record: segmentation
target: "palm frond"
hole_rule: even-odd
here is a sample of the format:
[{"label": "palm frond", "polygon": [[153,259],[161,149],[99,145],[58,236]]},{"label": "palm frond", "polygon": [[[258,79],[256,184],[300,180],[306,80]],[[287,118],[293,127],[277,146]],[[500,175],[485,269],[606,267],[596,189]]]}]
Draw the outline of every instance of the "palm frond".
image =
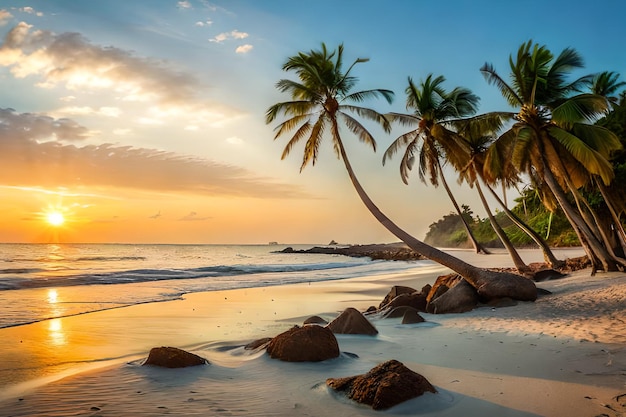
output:
[{"label": "palm frond", "polygon": [[338,112],[337,114],[344,122],[348,128],[352,133],[356,135],[359,140],[364,143],[371,146],[374,152],[376,151],[376,142],[374,138],[368,130],[359,122],[355,119],[349,115],[343,112]]},{"label": "palm frond", "polygon": [[309,138],[306,143],[303,156],[303,161],[299,171],[302,171],[310,161],[315,166],[319,152],[320,146],[325,128],[325,124],[324,115],[321,115],[312,127]]},{"label": "palm frond", "polygon": [[344,97],[343,100],[346,101],[362,102],[368,99],[382,97],[390,104],[393,102],[394,95],[393,91],[389,90],[381,89],[373,89],[371,90],[366,90],[352,93]]},{"label": "palm frond", "polygon": [[579,162],[592,174],[600,175],[605,184],[609,184],[614,177],[613,166],[603,155],[595,150],[575,135],[557,126],[548,126],[547,130],[550,136],[555,139]]},{"label": "palm frond", "polygon": [[302,124],[298,130],[294,134],[285,147],[281,156],[281,160],[284,160],[289,154],[294,146],[304,137],[311,131],[311,123],[307,122]]},{"label": "palm frond", "polygon": [[600,126],[578,123],[573,125],[571,133],[578,137],[594,150],[598,152],[607,159],[610,159],[613,153],[623,148],[622,144],[618,136],[610,130]]},{"label": "palm frond", "polygon": [[280,124],[275,128],[276,133],[274,139],[277,139],[285,133],[292,130],[302,122],[307,122],[312,115],[310,114],[301,114],[303,115],[298,115],[286,120]]},{"label": "palm frond", "polygon": [[567,128],[571,127],[574,123],[587,122],[593,122],[605,114],[609,109],[608,101],[602,96],[591,94],[579,94],[566,100],[560,105],[552,110],[552,121],[558,125]]},{"label": "palm frond", "polygon": [[386,160],[394,156],[402,147],[406,146],[410,146],[411,143],[416,141],[419,137],[419,130],[415,129],[400,136],[391,143],[383,155],[382,162],[385,166]]},{"label": "palm frond", "polygon": [[503,96],[510,105],[514,107],[519,106],[523,104],[522,100],[513,89],[513,88],[506,83],[497,73],[494,66],[488,63],[486,63],[479,69],[488,83],[497,87],[500,91]]},{"label": "palm frond", "polygon": [[340,105],[339,110],[344,113],[347,111],[353,113],[357,114],[358,116],[375,122],[382,127],[384,131],[388,133],[391,129],[391,125],[388,119],[382,114],[372,109],[367,108],[358,106],[348,105]]}]

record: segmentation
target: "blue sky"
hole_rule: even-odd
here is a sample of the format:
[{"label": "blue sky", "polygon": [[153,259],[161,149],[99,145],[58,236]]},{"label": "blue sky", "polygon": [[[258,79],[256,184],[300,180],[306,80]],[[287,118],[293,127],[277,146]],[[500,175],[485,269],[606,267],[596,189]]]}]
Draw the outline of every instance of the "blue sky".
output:
[{"label": "blue sky", "polygon": [[[328,242],[364,243],[396,240],[373,220],[359,201],[330,146],[322,150],[319,163],[299,174],[301,148],[285,161],[279,161],[285,141],[273,141],[273,126],[264,125],[264,111],[273,103],[287,99],[273,88],[278,79],[291,76],[280,71],[287,56],[319,47],[321,41],[332,47],[344,43],[346,62],[365,56],[371,60],[354,68],[361,89],[384,88],[396,91],[395,103],[367,103],[380,111],[404,111],[404,90],[409,76],[418,81],[433,73],[446,76],[446,87],[466,86],[482,98],[481,111],[509,109],[497,91],[486,83],[477,69],[486,62],[493,63],[502,75],[508,74],[508,56],[530,38],[557,53],[567,46],[577,48],[587,65],[579,75],[606,70],[625,73],[626,5],[619,1],[524,1],[329,1],[303,2],[290,0],[244,1],[109,0],[100,2],[60,0],[4,1],[0,7],[0,158],[4,159],[0,182],[5,197],[0,204],[0,215],[11,220],[0,231],[0,241],[40,241],[45,231],[37,227],[38,216],[51,207],[63,211],[69,221],[62,240],[203,243]],[[348,149],[362,183],[382,209],[410,232],[422,239],[429,224],[453,209],[442,191],[423,186],[415,177],[408,186],[402,184],[394,161],[382,168],[380,156],[360,144],[350,144]],[[459,199],[483,216],[473,189],[458,188]],[[397,127],[389,136],[376,132],[380,151],[404,131]]]}]

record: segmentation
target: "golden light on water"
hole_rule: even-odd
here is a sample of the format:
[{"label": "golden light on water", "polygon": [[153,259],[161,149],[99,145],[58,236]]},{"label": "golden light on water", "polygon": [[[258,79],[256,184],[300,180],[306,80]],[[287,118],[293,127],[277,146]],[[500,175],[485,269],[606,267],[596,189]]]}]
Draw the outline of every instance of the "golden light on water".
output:
[{"label": "golden light on water", "polygon": [[58,294],[57,290],[53,289],[49,289],[51,290],[48,290],[48,301],[50,304],[54,304],[57,303],[58,299]]},{"label": "golden light on water", "polygon": [[48,329],[49,331],[49,336],[52,343],[57,346],[66,344],[66,338],[65,334],[63,330],[62,321],[61,319],[53,319],[49,321]]}]

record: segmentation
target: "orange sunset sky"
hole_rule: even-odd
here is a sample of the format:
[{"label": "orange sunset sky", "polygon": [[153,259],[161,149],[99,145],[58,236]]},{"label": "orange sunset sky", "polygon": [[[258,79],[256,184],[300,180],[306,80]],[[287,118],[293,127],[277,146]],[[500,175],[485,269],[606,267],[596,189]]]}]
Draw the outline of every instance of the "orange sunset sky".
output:
[{"label": "orange sunset sky", "polygon": [[[509,55],[530,38],[556,51],[572,45],[586,60],[588,73],[606,70],[624,73],[626,62],[622,42],[626,37],[624,4],[608,0],[597,12],[576,1],[529,1],[524,3],[448,1],[445,12],[437,2],[409,1],[319,1],[312,4],[287,0],[267,1],[142,0],[138,1],[6,0],[0,9],[0,242],[257,243],[276,241],[283,243],[366,243],[396,241],[362,206],[329,142],[321,151],[319,162],[299,173],[302,148],[295,149],[287,160],[279,160],[286,138],[274,141],[273,126],[266,126],[263,115],[270,105],[287,99],[274,88],[279,79],[293,77],[280,70],[287,56],[317,48],[322,41],[331,47],[344,43],[346,63],[363,56],[371,61],[357,66],[352,74],[359,78],[358,89],[383,88],[395,91],[395,103],[365,103],[381,112],[404,112],[407,76],[419,81],[432,72],[447,77],[446,87],[467,86],[482,98],[481,111],[510,110],[497,91],[485,82],[477,69],[490,61],[505,75]],[[416,174],[408,186],[401,183],[396,159],[382,167],[382,151],[404,130],[397,126],[390,135],[377,131],[378,153],[346,135],[345,140],[357,175],[380,208],[406,230],[422,240],[430,224],[452,210],[443,190],[420,184]],[[462,204],[469,204],[476,214],[484,215],[473,190],[457,185],[452,173],[449,179]]]}]

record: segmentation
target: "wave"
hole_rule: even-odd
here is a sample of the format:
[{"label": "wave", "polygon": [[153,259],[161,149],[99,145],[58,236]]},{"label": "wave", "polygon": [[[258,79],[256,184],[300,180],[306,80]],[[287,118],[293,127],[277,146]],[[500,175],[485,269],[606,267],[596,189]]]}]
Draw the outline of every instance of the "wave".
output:
[{"label": "wave", "polygon": [[300,264],[285,264],[223,265],[181,269],[139,269],[99,273],[93,273],[58,276],[11,277],[10,275],[17,275],[37,273],[42,271],[35,268],[11,269],[0,270],[0,273],[10,276],[0,277],[0,290],[15,290],[31,288],[58,287],[89,285],[125,284],[158,281],[226,277],[240,276],[256,274],[312,272],[356,267],[364,264],[334,262],[332,263]]}]

